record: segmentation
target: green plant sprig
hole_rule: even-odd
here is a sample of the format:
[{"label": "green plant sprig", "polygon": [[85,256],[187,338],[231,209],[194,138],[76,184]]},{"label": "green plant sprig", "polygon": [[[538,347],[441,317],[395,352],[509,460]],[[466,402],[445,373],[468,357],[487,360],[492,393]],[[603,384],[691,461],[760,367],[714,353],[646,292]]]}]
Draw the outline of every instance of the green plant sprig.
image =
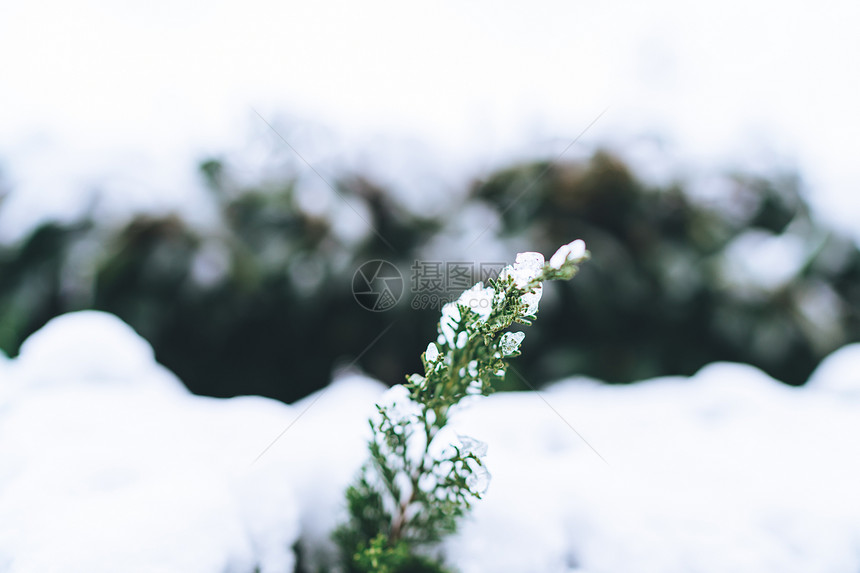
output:
[{"label": "green plant sprig", "polygon": [[437,338],[421,356],[424,374],[408,374],[406,384],[391,388],[369,422],[373,434],[368,446],[370,457],[355,484],[349,487],[346,494],[350,521],[335,532],[348,571],[445,571],[440,559],[426,552],[429,546],[456,530],[457,522],[487,490],[490,477],[483,461],[487,448],[482,442],[466,436],[443,437],[452,409],[468,396],[487,396],[505,376],[508,359],[519,355],[524,333],[507,330],[514,324],[529,325],[535,320],[544,280],[570,280],[589,256],[582,241],[575,241],[560,248],[547,264],[539,253],[519,253],[514,265],[507,267],[485,287],[481,281],[442,308]]}]

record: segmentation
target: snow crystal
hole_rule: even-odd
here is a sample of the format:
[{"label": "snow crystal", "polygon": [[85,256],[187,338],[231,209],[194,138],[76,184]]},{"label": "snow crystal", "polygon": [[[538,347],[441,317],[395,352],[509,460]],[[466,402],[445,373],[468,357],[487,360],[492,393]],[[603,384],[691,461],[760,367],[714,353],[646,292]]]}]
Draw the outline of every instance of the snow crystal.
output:
[{"label": "snow crystal", "polygon": [[466,482],[470,489],[479,493],[483,494],[488,491],[491,478],[490,472],[482,465],[471,462],[470,464],[472,471],[466,478]]},{"label": "snow crystal", "polygon": [[461,348],[459,349],[465,348],[468,341],[468,335],[465,331],[461,331],[457,336],[456,344],[456,348]]},{"label": "snow crystal", "polygon": [[471,288],[463,292],[458,299],[458,304],[467,307],[478,315],[481,320],[486,320],[489,316],[492,310],[495,291],[490,287],[484,287],[483,282],[479,282]]},{"label": "snow crystal", "polygon": [[486,443],[471,437],[459,434],[457,436],[460,446],[459,448],[462,454],[467,455],[471,454],[481,458],[487,455],[488,447]]},{"label": "snow crystal", "polygon": [[500,340],[499,345],[503,355],[508,356],[518,351],[521,343],[525,337],[525,333],[521,331],[516,332],[505,332]]},{"label": "snow crystal", "polygon": [[537,285],[531,292],[527,292],[521,295],[520,299],[525,306],[524,311],[525,315],[536,315],[539,309],[539,303],[542,297],[543,287],[542,285]]},{"label": "snow crystal", "polygon": [[425,357],[428,362],[435,362],[439,357],[439,352],[438,348],[435,343],[431,342],[430,341],[425,352]]},{"label": "snow crystal", "polygon": [[478,367],[478,361],[476,360],[471,360],[467,366],[467,371],[469,375],[473,377],[477,376],[479,372]]},{"label": "snow crystal", "polygon": [[586,251],[586,246],[584,240],[578,239],[563,246],[562,245],[550,259],[549,263],[552,268],[556,269],[560,269],[563,264],[568,261],[578,261],[584,258]]},{"label": "snow crystal", "polygon": [[[545,262],[543,255],[536,252],[526,252],[517,254],[514,265],[505,267],[498,276],[502,280],[512,277],[516,286],[522,289],[526,288],[532,280],[536,278],[541,272],[544,266]],[[539,303],[542,293],[542,285],[538,285],[531,292],[527,292],[521,296],[521,300],[526,307],[525,312],[526,315],[536,315],[539,307]]]},{"label": "snow crystal", "polygon": [[515,284],[520,288],[526,288],[529,282],[539,275],[545,263],[544,257],[541,253],[533,252],[524,252],[517,254],[514,265],[505,267],[501,272],[499,278],[503,280],[509,276],[513,278]]}]

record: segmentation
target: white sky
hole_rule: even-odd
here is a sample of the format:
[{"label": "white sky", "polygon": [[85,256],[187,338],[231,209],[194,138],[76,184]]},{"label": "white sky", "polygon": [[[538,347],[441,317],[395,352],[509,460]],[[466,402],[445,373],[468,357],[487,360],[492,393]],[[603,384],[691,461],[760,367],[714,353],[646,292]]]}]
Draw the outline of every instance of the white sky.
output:
[{"label": "white sky", "polygon": [[[474,0],[423,3],[329,0],[310,2],[152,0],[148,3],[133,2],[37,0],[0,4],[0,160],[6,181],[15,192],[0,213],[0,240],[13,238],[40,216],[73,216],[93,189],[102,191],[101,213],[110,214],[135,206],[163,209],[178,206],[205,222],[195,164],[210,153],[241,152],[250,173],[269,156],[297,161],[252,111],[260,111],[320,171],[330,177],[337,166],[358,166],[411,191],[416,202],[432,200],[438,187],[462,185],[470,176],[513,157],[558,155],[602,110],[609,109],[568,155],[582,154],[604,142],[632,149],[644,168],[665,174],[665,161],[680,173],[700,173],[738,163],[751,168],[798,165],[806,178],[810,197],[824,216],[851,230],[860,215],[860,167],[853,154],[860,148],[860,76],[855,69],[860,56],[859,5],[845,0],[818,3],[733,0],[707,4],[669,0],[605,3],[549,0],[513,4]],[[658,135],[662,149],[657,155],[644,142]]]}]

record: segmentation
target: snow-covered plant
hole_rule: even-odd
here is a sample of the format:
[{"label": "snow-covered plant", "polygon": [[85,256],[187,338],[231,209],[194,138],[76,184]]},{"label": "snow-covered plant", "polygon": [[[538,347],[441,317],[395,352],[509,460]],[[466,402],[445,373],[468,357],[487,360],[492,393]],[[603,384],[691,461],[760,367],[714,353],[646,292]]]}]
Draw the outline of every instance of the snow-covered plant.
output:
[{"label": "snow-covered plant", "polygon": [[577,273],[579,264],[590,257],[582,240],[562,246],[546,264],[543,255],[534,252],[518,253],[515,264],[504,268],[496,280],[490,280],[487,286],[480,282],[443,307],[436,342],[430,342],[421,357],[425,373],[408,375],[406,384],[392,387],[377,406],[377,413],[370,420],[369,458],[356,481],[346,492],[350,521],[335,532],[347,571],[384,573],[433,571],[446,571],[439,557],[432,554],[432,545],[455,529],[459,520],[486,491],[491,477],[484,464],[487,445],[469,436],[458,435],[446,426],[453,408],[468,396],[485,396],[505,377],[507,359],[518,355],[524,332],[506,330],[515,323],[529,325],[536,317],[544,280],[569,279]]}]

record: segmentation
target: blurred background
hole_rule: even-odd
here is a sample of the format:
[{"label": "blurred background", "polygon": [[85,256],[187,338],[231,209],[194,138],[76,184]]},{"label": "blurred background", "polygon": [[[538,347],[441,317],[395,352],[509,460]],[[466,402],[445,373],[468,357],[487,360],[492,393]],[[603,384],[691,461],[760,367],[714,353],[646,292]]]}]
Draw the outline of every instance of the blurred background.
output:
[{"label": "blurred background", "polygon": [[[547,287],[538,323],[530,330],[507,389],[524,389],[578,373],[614,384],[694,371],[717,359],[751,363],[787,384],[801,385],[825,355],[860,338],[859,170],[852,154],[860,142],[860,80],[844,66],[860,53],[860,41],[852,29],[854,5],[836,2],[827,11],[763,1],[692,7],[675,1],[604,6],[546,0],[519,6],[474,1],[408,5],[389,3],[156,2],[145,6],[91,0],[77,3],[37,2],[0,7],[0,349],[14,357],[24,339],[56,314],[90,308],[112,312],[134,327],[193,392],[213,396],[256,394],[292,401],[326,385],[339,370],[359,369],[391,385],[420,368],[419,355],[434,336],[440,304],[466,288],[449,263],[472,270],[512,261],[518,251],[537,250],[547,254],[575,238],[585,239],[594,257],[571,283]],[[404,285],[396,304],[379,313],[365,309],[353,295],[358,267],[377,259],[396,265]],[[428,279],[431,269],[442,269],[435,286]]]}]

